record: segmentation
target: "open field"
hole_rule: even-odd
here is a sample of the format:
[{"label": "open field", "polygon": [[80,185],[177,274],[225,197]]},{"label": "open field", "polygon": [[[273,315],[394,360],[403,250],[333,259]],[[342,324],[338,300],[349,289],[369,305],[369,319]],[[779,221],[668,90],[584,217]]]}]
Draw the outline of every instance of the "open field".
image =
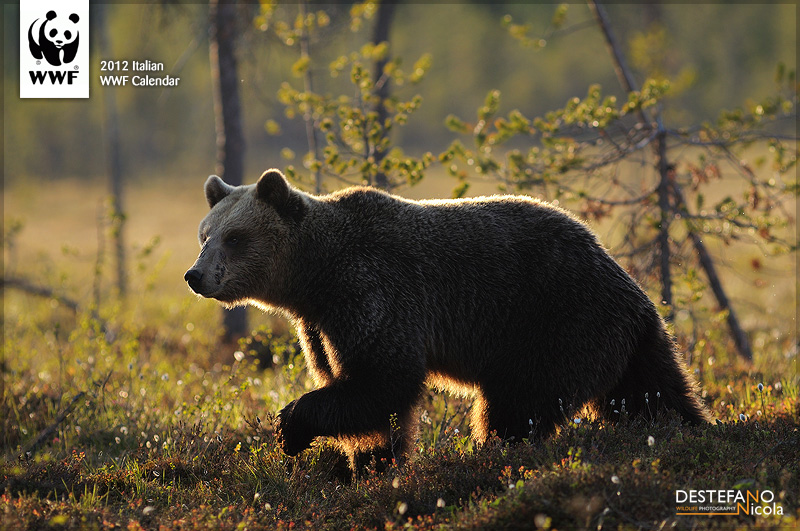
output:
[{"label": "open field", "polygon": [[[4,189],[5,274],[23,277],[78,302],[77,312],[51,298],[36,297],[13,289],[4,290],[3,396],[0,405],[0,507],[4,529],[148,529],[399,528],[407,525],[420,528],[663,529],[783,529],[797,526],[800,513],[798,458],[800,454],[796,327],[796,279],[792,257],[754,272],[751,255],[728,251],[731,261],[722,272],[735,286],[733,294],[757,352],[753,365],[737,360],[719,316],[696,337],[678,336],[702,384],[704,398],[719,423],[690,429],[669,416],[654,424],[624,417],[613,426],[584,416],[565,420],[562,431],[543,443],[508,446],[498,441],[474,449],[465,417],[469,402],[432,394],[423,407],[426,420],[414,458],[406,465],[350,481],[334,448],[323,440],[296,459],[285,457],[276,446],[270,415],[311,387],[286,322],[254,311],[250,324],[261,330],[238,350],[218,343],[220,309],[212,301],[200,300],[188,292],[181,276],[197,255],[196,226],[206,211],[201,178],[143,182],[127,191],[127,240],[131,290],[123,303],[112,290],[113,257],[107,230],[97,228],[104,211],[104,187],[82,181],[29,182]],[[745,489],[763,495],[758,503],[727,516],[680,515],[676,491]],[[413,197],[447,195],[445,188],[413,189]],[[275,367],[261,368],[256,361],[256,349],[275,359]],[[8,233],[17,221],[22,225],[18,234]]]}]

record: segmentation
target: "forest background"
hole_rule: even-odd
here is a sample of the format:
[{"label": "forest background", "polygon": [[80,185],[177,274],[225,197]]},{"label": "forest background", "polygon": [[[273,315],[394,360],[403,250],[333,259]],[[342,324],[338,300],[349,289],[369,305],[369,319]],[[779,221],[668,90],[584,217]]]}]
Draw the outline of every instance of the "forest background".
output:
[{"label": "forest background", "polygon": [[[694,431],[682,448],[695,462],[681,462],[672,443],[673,423],[656,432],[659,454],[648,443],[653,427],[623,426],[603,443],[618,452],[618,463],[597,448],[598,424],[571,425],[562,438],[538,450],[474,450],[452,430],[468,431],[464,417],[467,405],[432,396],[429,409],[434,429],[423,436],[420,464],[403,474],[399,491],[392,478],[344,488],[344,494],[302,497],[311,488],[299,471],[313,471],[312,487],[337,481],[324,445],[295,469],[279,459],[260,421],[309,386],[291,352],[291,331],[284,321],[256,312],[250,313],[250,332],[242,344],[220,346],[221,320],[218,308],[189,294],[181,276],[197,255],[196,226],[207,210],[201,183],[218,169],[207,4],[107,4],[102,27],[93,19],[89,100],[20,100],[18,6],[4,4],[4,186],[3,505],[26,526],[114,522],[150,526],[186,517],[196,524],[212,517],[235,523],[323,522],[332,508],[359,513],[366,525],[401,523],[414,516],[420,525],[477,524],[526,518],[545,528],[550,517],[562,525],[657,525],[671,518],[664,480],[678,488],[695,479],[691,467],[710,473],[708,483],[760,481],[782,492],[790,516],[796,512],[797,490],[787,487],[797,476],[796,464],[788,477],[779,474],[785,451],[797,448],[796,207],[794,198],[781,204],[782,223],[771,230],[788,246],[720,240],[708,243],[731,302],[752,344],[753,362],[741,360],[699,266],[675,264],[675,327],[681,345],[729,439],[744,440],[742,459],[763,460],[759,473],[703,466],[722,460],[734,448]],[[390,51],[408,75],[391,93],[406,102],[420,95],[419,105],[389,138],[410,157],[434,156],[422,179],[399,182],[392,192],[411,198],[490,194],[501,189],[537,193],[473,172],[465,179],[437,159],[459,139],[467,145],[482,108],[494,105],[493,115],[543,116],[591,93],[595,85],[624,103],[628,98],[591,11],[586,5],[400,3],[396,8],[390,34]],[[796,66],[796,8],[795,4],[611,4],[605,7],[626,57],[640,82],[656,74],[671,81],[670,91],[658,101],[663,120],[677,127],[716,122],[725,109],[750,108],[775,94]],[[354,15],[351,4],[306,6],[318,18],[310,37],[310,63],[303,63],[299,42],[275,31],[278,21],[294,21],[301,4],[278,5],[268,13],[263,3],[240,6],[236,44],[245,154],[244,181],[251,184],[268,167],[289,168],[296,185],[313,192],[305,121],[287,105],[286,84],[301,90],[310,71],[318,93],[354,95],[349,75],[331,76],[331,65],[369,42],[373,21],[367,8]],[[176,87],[100,87],[100,60],[154,61],[181,81]],[[714,175],[686,148],[681,172],[709,177],[706,202],[723,206],[726,196],[746,194],[740,178]],[[123,218],[115,218],[110,201],[109,93],[114,93]],[[624,241],[620,218],[580,208],[614,255]],[[639,489],[615,509],[596,495],[600,476],[622,478]],[[112,273],[112,241],[122,226],[127,250],[128,296],[121,297]],[[213,470],[199,469],[189,439],[221,441]],[[478,476],[453,478],[426,458],[445,451],[444,463],[468,463]],[[636,187],[653,165],[645,157],[621,168],[619,179]],[[658,301],[659,279],[644,262],[624,262]],[[265,349],[278,361],[274,376],[247,361]],[[173,501],[206,495],[204,508],[176,512]],[[736,155],[756,162],[772,155],[766,142]],[[557,489],[577,478],[585,485],[579,501]],[[775,135],[796,139],[796,118],[771,130]],[[778,173],[790,190],[797,183],[794,162]],[[561,502],[557,510],[527,499],[543,492]],[[747,422],[764,415],[777,422],[764,430]],[[445,490],[424,490],[424,470]],[[243,441],[252,461],[234,462]],[[640,510],[645,491],[662,499]],[[322,189],[332,191],[347,183],[326,178]],[[531,144],[515,136],[500,151]],[[210,485],[227,487],[229,496],[204,492]],[[641,439],[646,448],[631,447],[625,436]],[[553,466],[553,484],[538,480]],[[225,507],[249,508],[234,518]],[[32,460],[13,463],[28,448]],[[108,37],[102,52],[97,38],[101,31]],[[659,471],[659,459],[676,467]],[[367,491],[373,502],[355,502]]]}]

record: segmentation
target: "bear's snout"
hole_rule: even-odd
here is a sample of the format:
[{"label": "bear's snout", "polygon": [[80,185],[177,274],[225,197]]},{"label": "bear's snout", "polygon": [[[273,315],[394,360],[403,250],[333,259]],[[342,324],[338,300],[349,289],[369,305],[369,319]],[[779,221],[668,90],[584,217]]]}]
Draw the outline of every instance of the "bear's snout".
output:
[{"label": "bear's snout", "polygon": [[201,282],[203,277],[203,273],[196,269],[189,269],[186,273],[184,277],[190,288],[196,293],[201,294]]}]

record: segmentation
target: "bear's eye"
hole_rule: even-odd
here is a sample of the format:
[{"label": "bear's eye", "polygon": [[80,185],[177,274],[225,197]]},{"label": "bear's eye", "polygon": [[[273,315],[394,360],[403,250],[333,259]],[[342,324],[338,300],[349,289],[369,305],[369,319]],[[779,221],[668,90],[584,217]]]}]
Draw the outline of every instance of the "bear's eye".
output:
[{"label": "bear's eye", "polygon": [[230,246],[234,246],[238,245],[240,241],[239,237],[235,236],[230,236],[225,239],[225,244]]},{"label": "bear's eye", "polygon": [[55,29],[52,29],[49,34],[51,38],[52,37],[55,37],[58,33],[59,32]]},{"label": "bear's eye", "polygon": [[71,37],[71,32],[69,31],[65,31],[64,35],[66,39],[70,39]]}]

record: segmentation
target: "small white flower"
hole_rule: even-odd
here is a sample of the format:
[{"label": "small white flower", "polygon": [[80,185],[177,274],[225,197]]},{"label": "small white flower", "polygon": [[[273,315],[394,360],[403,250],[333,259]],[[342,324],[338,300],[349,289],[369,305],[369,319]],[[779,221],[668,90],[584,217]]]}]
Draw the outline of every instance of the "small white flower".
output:
[{"label": "small white flower", "polygon": [[400,502],[397,509],[398,513],[398,514],[403,515],[405,514],[408,508],[408,506],[406,502]]},{"label": "small white flower", "polygon": [[393,488],[398,489],[400,485],[400,481],[399,477],[395,477],[392,482],[392,486]]},{"label": "small white flower", "polygon": [[576,425],[581,423],[581,418],[577,417],[573,419],[573,420]]},{"label": "small white flower", "polygon": [[153,506],[146,506],[142,511],[144,515],[148,515],[155,511],[155,507]]},{"label": "small white flower", "polygon": [[759,382],[758,387],[759,392],[763,392],[764,387],[763,384],[764,383],[760,383]]},{"label": "small white flower", "polygon": [[654,438],[651,434],[649,437],[648,435],[647,442],[648,446],[652,447],[655,443],[655,439]]},{"label": "small white flower", "polygon": [[446,506],[445,502],[442,498],[438,498],[437,501],[437,508],[443,508]]},{"label": "small white flower", "polygon": [[243,360],[245,356],[243,352],[241,351],[237,351],[234,353],[234,357],[237,361],[241,361]]},{"label": "small white flower", "polygon": [[744,413],[740,413],[739,417],[740,421],[744,422],[748,419],[747,418]]},{"label": "small white flower", "polygon": [[616,475],[612,475],[611,478],[611,482],[615,484],[619,484],[620,482],[620,478]]}]

